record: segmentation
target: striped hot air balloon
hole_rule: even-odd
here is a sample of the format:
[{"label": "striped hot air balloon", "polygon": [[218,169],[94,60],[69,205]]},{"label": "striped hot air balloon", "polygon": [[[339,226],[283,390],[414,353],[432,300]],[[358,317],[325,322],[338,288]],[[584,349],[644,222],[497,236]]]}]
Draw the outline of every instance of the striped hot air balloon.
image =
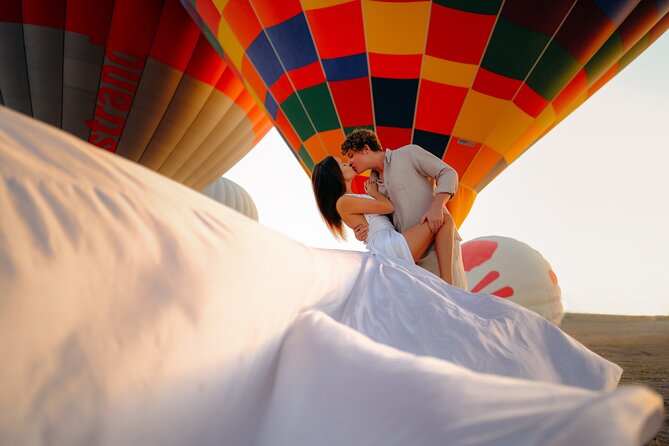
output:
[{"label": "striped hot air balloon", "polygon": [[257,209],[253,200],[249,193],[239,185],[231,180],[221,177],[203,190],[204,194],[224,205],[229,207],[254,220],[258,221],[258,216]]},{"label": "striped hot air balloon", "polygon": [[3,0],[0,4],[0,103],[58,127],[98,146],[140,163],[194,188],[203,189],[248,152],[271,127],[271,123],[240,81],[222,60],[177,0]]},{"label": "striped hot air balloon", "polygon": [[412,142],[419,144],[454,167],[460,175],[459,193],[449,204],[457,224],[464,220],[477,194],[495,177],[658,38],[669,27],[669,0],[453,0],[411,1],[331,0],[181,0],[213,42],[219,44],[228,62],[242,75],[307,172],[328,154],[337,154],[346,133],[361,126],[375,130],[384,146],[393,149]]}]

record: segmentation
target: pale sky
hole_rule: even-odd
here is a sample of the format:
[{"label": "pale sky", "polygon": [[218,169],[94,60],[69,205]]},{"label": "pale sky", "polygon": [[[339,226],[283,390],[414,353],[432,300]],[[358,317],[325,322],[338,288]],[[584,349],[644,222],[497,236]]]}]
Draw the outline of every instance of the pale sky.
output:
[{"label": "pale sky", "polygon": [[[514,237],[541,252],[558,276],[565,311],[587,313],[669,315],[669,286],[665,285],[669,269],[669,165],[669,33],[666,33],[622,72],[505,170],[480,193],[460,231],[464,241],[487,235]],[[327,230],[317,211],[309,179],[276,131],[272,130],[252,151],[225,175],[248,191],[255,201],[261,223],[309,246],[327,248],[364,250],[364,246],[351,235],[346,243],[337,242]]]}]

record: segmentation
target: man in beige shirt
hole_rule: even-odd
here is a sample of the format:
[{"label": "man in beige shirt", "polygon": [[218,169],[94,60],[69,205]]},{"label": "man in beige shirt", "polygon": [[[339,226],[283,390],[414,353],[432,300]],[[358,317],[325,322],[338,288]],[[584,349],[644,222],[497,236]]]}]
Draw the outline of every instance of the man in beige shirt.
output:
[{"label": "man in beige shirt", "polygon": [[[466,277],[461,257],[460,238],[452,218],[445,205],[456,192],[458,185],[458,176],[456,171],[436,156],[416,145],[407,145],[394,150],[383,150],[376,134],[370,130],[358,129],[349,134],[341,147],[341,153],[348,158],[351,166],[358,174],[372,168],[370,178],[377,181],[379,191],[388,197],[394,205],[393,222],[396,229],[401,232],[416,224],[427,221],[433,234],[443,225],[447,225],[453,231],[452,246],[446,248],[446,252],[452,252],[452,277],[454,285],[467,290]],[[434,247],[432,244],[417,264],[427,270],[439,276],[439,267]],[[367,227],[362,225],[355,229],[357,240],[365,241],[367,234]]]}]

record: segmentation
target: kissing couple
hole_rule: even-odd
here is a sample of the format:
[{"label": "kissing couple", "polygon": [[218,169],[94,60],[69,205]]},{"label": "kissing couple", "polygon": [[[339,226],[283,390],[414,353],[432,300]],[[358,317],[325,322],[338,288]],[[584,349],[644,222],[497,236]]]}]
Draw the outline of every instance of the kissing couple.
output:
[{"label": "kissing couple", "polygon": [[[341,146],[341,152],[347,161],[337,157],[328,156],[314,167],[312,178],[313,189],[320,212],[330,231],[338,238],[345,238],[344,224],[354,230],[357,239],[364,242],[371,253],[384,255],[415,264],[440,277],[447,283],[466,290],[467,282],[461,256],[460,238],[453,219],[445,205],[456,193],[458,185],[458,176],[456,171],[442,160],[414,143],[394,150],[383,150],[378,136],[368,129],[358,129],[351,132]],[[371,169],[370,179],[365,183],[365,194],[353,194],[352,181],[356,174],[360,174]],[[392,222],[388,217],[392,213]]]}]

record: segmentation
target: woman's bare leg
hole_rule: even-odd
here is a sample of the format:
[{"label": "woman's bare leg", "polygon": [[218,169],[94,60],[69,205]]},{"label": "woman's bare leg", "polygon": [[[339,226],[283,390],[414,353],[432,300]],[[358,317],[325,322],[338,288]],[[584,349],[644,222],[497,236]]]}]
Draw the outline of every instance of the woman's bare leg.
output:
[{"label": "woman's bare leg", "polygon": [[455,225],[451,215],[447,211],[444,214],[444,223],[437,232],[435,238],[435,249],[440,271],[440,276],[443,280],[452,285],[453,283],[453,268]]},{"label": "woman's bare leg", "polygon": [[439,266],[440,273],[440,277],[449,284],[453,284],[453,258],[455,227],[451,214],[444,212],[444,223],[437,232],[436,235],[432,233],[427,222],[421,224],[417,224],[404,231],[403,235],[407,241],[413,257],[414,261],[418,261],[433,241],[435,242],[435,249]]},{"label": "woman's bare leg", "polygon": [[417,224],[405,230],[402,234],[405,238],[412,254],[414,261],[416,261],[420,259],[434,239],[434,235],[431,231],[427,222]]}]

